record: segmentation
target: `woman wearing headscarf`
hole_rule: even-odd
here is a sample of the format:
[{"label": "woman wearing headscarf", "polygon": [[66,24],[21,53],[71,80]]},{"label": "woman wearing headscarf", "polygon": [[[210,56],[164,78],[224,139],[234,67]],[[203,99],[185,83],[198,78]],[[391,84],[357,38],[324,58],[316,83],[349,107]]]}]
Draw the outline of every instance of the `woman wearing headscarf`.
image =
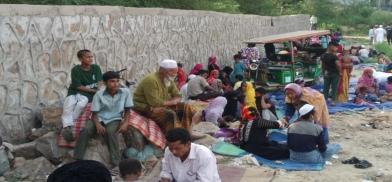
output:
[{"label": "woman wearing headscarf", "polygon": [[201,120],[203,121],[210,122],[218,126],[222,123],[223,119],[222,120],[222,115],[224,111],[225,105],[226,107],[227,102],[226,98],[219,96],[211,101],[209,104],[202,112]]},{"label": "woman wearing headscarf", "polygon": [[177,78],[177,88],[180,89],[181,89],[182,86],[186,83],[187,77],[187,76],[184,70],[183,69],[183,64],[181,63],[177,63],[178,67]]},{"label": "woman wearing headscarf", "polygon": [[244,107],[241,112],[241,116],[240,137],[240,147],[248,152],[252,153],[267,159],[272,160],[276,160],[285,159],[289,158],[289,151],[287,146],[278,143],[269,141],[267,134],[268,134],[268,129],[276,129],[285,127],[283,121],[271,121],[263,119],[260,115],[255,107]]},{"label": "woman wearing headscarf", "polygon": [[217,57],[214,55],[213,55],[209,57],[208,62],[208,71],[211,72],[213,70],[220,70],[220,68],[217,64]]},{"label": "woman wearing headscarf", "polygon": [[330,120],[327,105],[324,96],[319,92],[313,89],[309,88],[303,88],[297,84],[293,83],[289,83],[284,89],[285,93],[285,98],[286,108],[284,120],[288,123],[296,113],[298,117],[298,111],[303,105],[308,104],[313,105],[315,108],[314,120],[323,127],[324,133],[324,141],[328,144],[328,127],[330,123]]},{"label": "woman wearing headscarf", "polygon": [[353,69],[353,66],[352,61],[347,52],[340,60],[340,72],[341,74],[339,80],[337,97],[337,101],[340,102],[346,102],[348,101],[348,97],[349,83],[351,73]]},{"label": "woman wearing headscarf", "polygon": [[209,85],[212,85],[212,82],[217,79],[219,78],[219,70],[215,69],[215,70],[210,71],[209,77],[208,77],[207,81]]},{"label": "woman wearing headscarf", "polygon": [[378,84],[376,79],[373,75],[373,69],[369,68],[365,68],[367,69],[364,69],[362,76],[359,78],[357,86],[357,89],[363,87],[364,87],[367,89],[368,93],[369,94],[376,98],[377,98],[378,90]]},{"label": "woman wearing headscarf", "polygon": [[203,65],[201,64],[196,64],[192,69],[190,72],[190,75],[194,74],[192,75],[198,75],[199,71],[203,69]]}]

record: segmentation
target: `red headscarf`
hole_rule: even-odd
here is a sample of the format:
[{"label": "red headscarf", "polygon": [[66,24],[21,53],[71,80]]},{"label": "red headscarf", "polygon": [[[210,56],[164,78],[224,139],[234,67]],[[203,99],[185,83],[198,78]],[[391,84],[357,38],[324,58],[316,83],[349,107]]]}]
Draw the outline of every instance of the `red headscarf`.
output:
[{"label": "red headscarf", "polygon": [[219,70],[215,70],[217,69],[213,70],[212,70],[208,78],[207,82],[211,85],[215,79],[218,79],[214,77],[217,76],[215,77],[219,76]]},{"label": "red headscarf", "polygon": [[196,64],[192,69],[190,73],[191,74],[197,75],[199,71],[203,68],[203,65],[201,64]]},{"label": "red headscarf", "polygon": [[217,59],[215,55],[213,55],[209,57],[208,61],[208,65],[215,64],[217,64]]},{"label": "red headscarf", "polygon": [[178,68],[177,77],[177,88],[180,89],[181,89],[182,86],[186,83],[187,77],[187,76],[185,72],[182,68]]}]

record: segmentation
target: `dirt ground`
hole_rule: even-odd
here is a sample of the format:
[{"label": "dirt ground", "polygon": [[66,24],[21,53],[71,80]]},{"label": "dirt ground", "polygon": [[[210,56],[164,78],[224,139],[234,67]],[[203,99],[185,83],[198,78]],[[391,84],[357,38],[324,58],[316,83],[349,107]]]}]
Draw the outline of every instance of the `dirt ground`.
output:
[{"label": "dirt ground", "polygon": [[[309,181],[335,182],[340,181],[392,181],[392,111],[363,111],[337,114],[332,116],[333,124],[330,129],[330,143],[339,143],[342,147],[342,151],[338,153],[338,159],[332,159],[332,164],[327,166],[323,171],[317,172],[311,172],[307,171],[299,172],[294,172],[278,170],[270,181],[280,182]],[[356,169],[353,165],[343,164],[340,162],[354,156],[367,160],[374,165],[367,169]],[[240,181],[249,181],[244,179]]]},{"label": "dirt ground", "polygon": [[[386,111],[374,110],[372,111],[366,111],[339,113],[331,116],[333,123],[329,130],[330,138],[330,143],[338,143],[342,146],[342,150],[337,154],[338,158],[334,158],[330,161],[332,164],[327,165],[325,169],[321,171],[295,171],[277,170],[266,167],[252,165],[252,162],[232,166],[235,159],[217,155],[217,159],[219,168],[226,168],[226,176],[221,176],[222,182],[259,182],[263,181],[276,182],[344,182],[348,181],[351,182],[387,182],[392,181],[392,111]],[[350,158],[354,156],[362,160],[367,160],[374,165],[366,169],[358,169],[349,164],[342,164],[342,161]],[[155,167],[155,172],[150,173],[150,178],[146,181],[156,181],[159,174],[159,167]]]}]

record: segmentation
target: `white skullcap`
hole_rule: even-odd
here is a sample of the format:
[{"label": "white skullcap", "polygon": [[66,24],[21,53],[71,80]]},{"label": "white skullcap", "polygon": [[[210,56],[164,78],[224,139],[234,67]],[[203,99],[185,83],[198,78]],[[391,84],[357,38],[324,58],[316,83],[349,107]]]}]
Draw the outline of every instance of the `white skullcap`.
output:
[{"label": "white skullcap", "polygon": [[300,117],[301,117],[307,114],[313,110],[314,108],[315,107],[309,104],[306,104],[302,106],[299,110]]},{"label": "white skullcap", "polygon": [[169,59],[165,59],[159,63],[159,66],[163,68],[170,69],[177,68],[178,66],[177,67],[177,62],[174,60]]}]

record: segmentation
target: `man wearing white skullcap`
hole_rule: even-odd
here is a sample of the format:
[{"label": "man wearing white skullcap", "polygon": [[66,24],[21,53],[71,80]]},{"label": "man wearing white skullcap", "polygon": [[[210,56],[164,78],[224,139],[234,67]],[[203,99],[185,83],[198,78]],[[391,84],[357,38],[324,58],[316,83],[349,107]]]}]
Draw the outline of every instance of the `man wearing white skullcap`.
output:
[{"label": "man wearing white skullcap", "polygon": [[[176,60],[165,59],[159,63],[159,70],[156,72],[150,74],[141,80],[135,91],[133,99],[134,101],[134,106],[133,110],[146,117],[151,119],[155,121],[164,133],[175,127],[175,124],[179,122],[178,118],[177,113],[181,113],[184,111],[177,111],[184,108],[183,104],[179,103],[181,99],[181,95],[174,81],[175,81],[177,74],[178,69]],[[190,126],[190,124],[186,122],[185,126]]]},{"label": "man wearing white skullcap", "polygon": [[327,143],[323,138],[324,133],[323,129],[320,125],[316,124],[314,120],[315,116],[315,106],[308,104],[304,104],[299,110],[299,114],[300,118],[294,123],[289,126],[288,131],[288,138],[287,143],[290,150],[290,158],[291,160],[303,163],[322,163],[325,161],[324,157],[326,157],[325,155],[327,148]]}]

